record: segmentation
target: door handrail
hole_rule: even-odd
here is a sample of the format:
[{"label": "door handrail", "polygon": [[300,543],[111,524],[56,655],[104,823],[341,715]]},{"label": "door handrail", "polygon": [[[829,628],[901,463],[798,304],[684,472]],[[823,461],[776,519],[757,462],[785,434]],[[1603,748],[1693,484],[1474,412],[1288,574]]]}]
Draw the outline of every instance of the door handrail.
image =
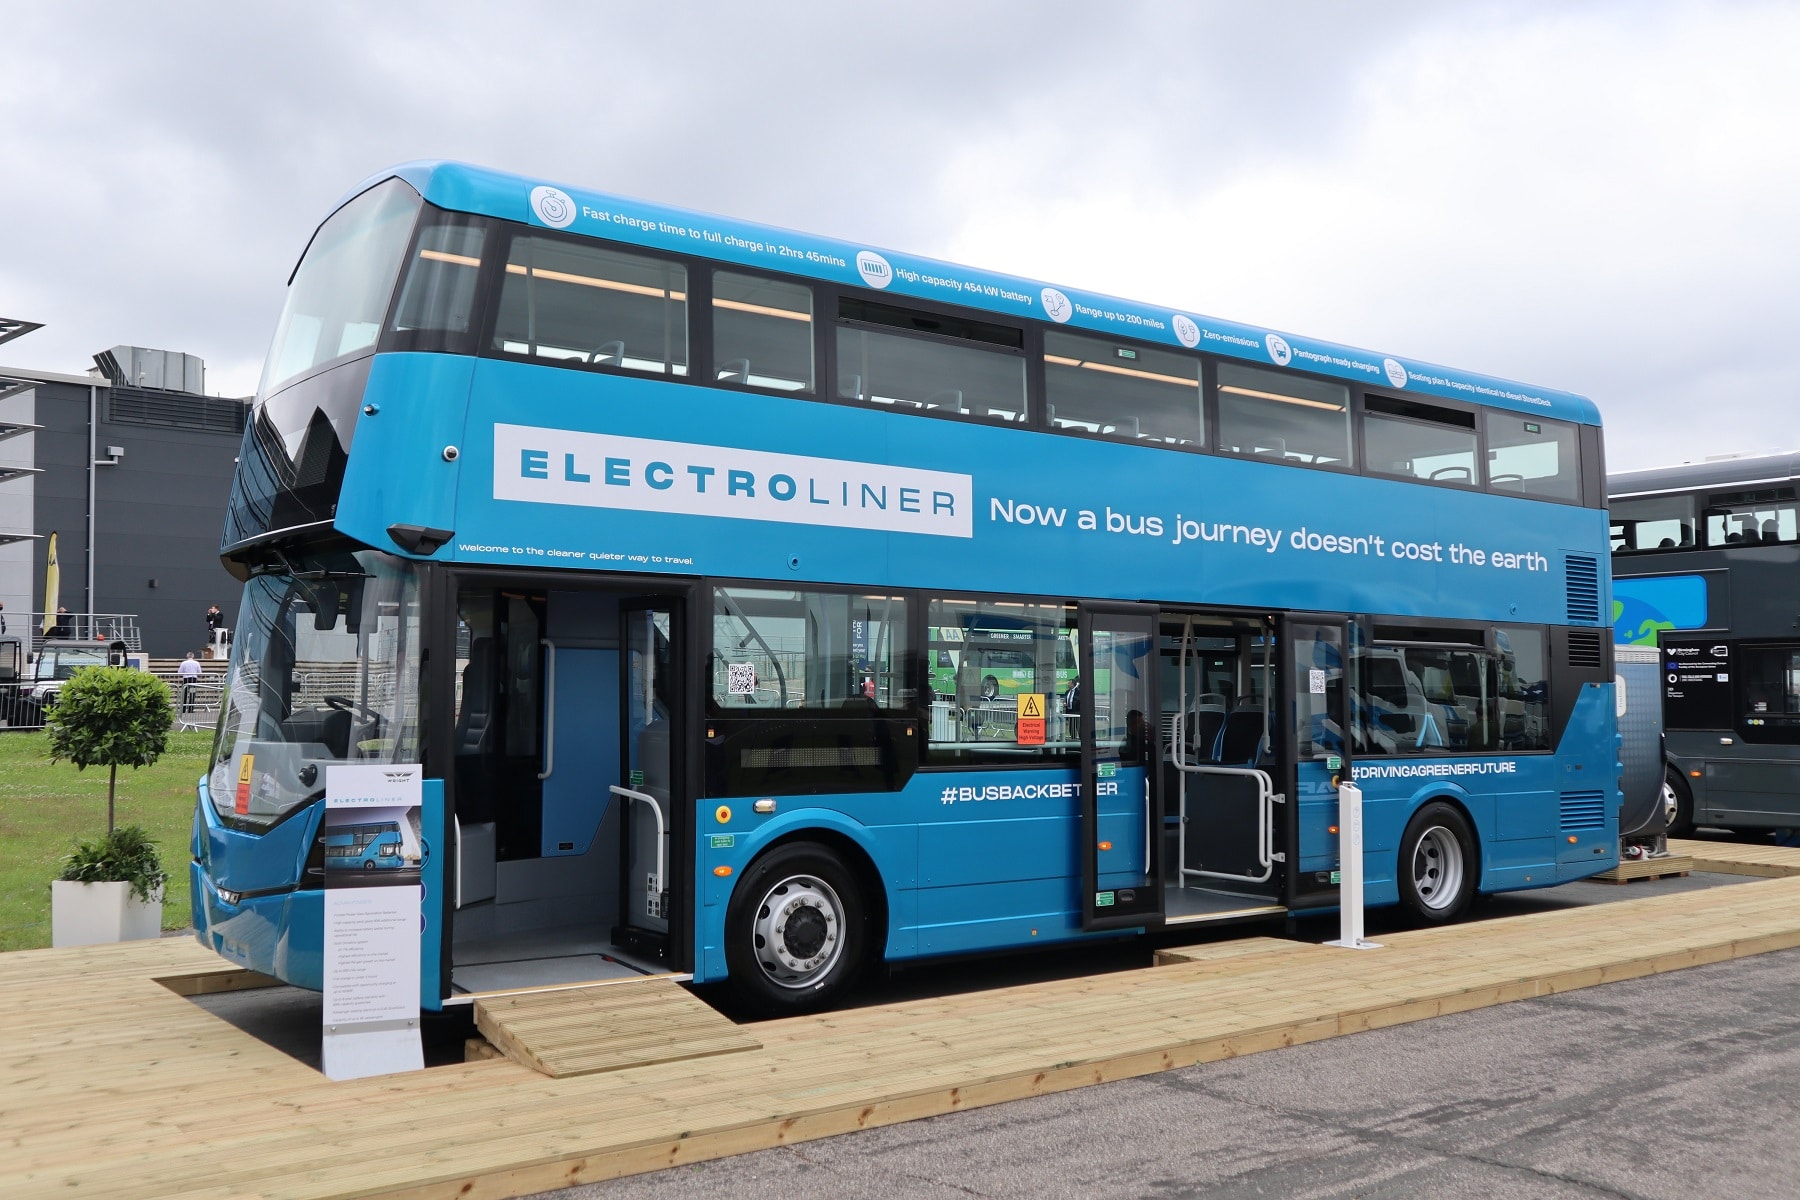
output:
[{"label": "door handrail", "polygon": [[664,851],[665,826],[662,811],[659,803],[652,795],[616,784],[609,787],[611,793],[626,799],[638,801],[648,806],[653,814],[656,826],[656,855],[657,869],[656,873],[657,885],[659,891],[666,887]]},{"label": "door handrail", "polygon": [[541,781],[548,779],[554,771],[555,729],[555,672],[556,644],[548,638],[539,638],[539,644],[546,652],[545,692],[546,698],[545,712],[544,767],[536,776]]},{"label": "door handrail", "polygon": [[[1272,806],[1279,801],[1268,773],[1259,769],[1224,767],[1175,761],[1173,765],[1183,774],[1179,804],[1180,826],[1178,833],[1179,877],[1183,884],[1188,877],[1210,878],[1255,883],[1267,882],[1272,876],[1274,860],[1272,829]],[[1257,808],[1257,861],[1263,870],[1257,875],[1210,871],[1186,866],[1187,787],[1186,778],[1188,774],[1248,777],[1254,779],[1258,785]]]}]

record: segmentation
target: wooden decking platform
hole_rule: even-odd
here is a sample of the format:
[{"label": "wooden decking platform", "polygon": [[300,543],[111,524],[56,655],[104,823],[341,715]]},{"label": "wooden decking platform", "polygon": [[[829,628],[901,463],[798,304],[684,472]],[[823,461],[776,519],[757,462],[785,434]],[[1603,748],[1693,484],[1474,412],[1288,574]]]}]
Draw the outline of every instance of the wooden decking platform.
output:
[{"label": "wooden decking platform", "polygon": [[1694,868],[1694,860],[1686,855],[1672,854],[1665,857],[1642,859],[1622,862],[1618,867],[1591,877],[1597,881],[1622,884],[1634,881],[1688,876]]},{"label": "wooden decking platform", "polygon": [[557,989],[475,1000],[476,1025],[487,1041],[515,1061],[555,1078],[757,1049],[761,1045],[748,1029],[734,1024],[678,984],[661,978],[621,985]]},{"label": "wooden decking platform", "polygon": [[1800,849],[1761,844],[1744,844],[1686,839],[1671,839],[1669,846],[1671,853],[1692,858],[1695,871],[1773,878],[1780,878],[1800,875]]},{"label": "wooden decking platform", "polygon": [[1800,878],[1768,880],[1383,937],[1385,950],[1356,952],[1263,939],[1169,953],[1158,967],[748,1026],[760,1048],[555,1079],[502,1057],[395,1076],[334,1083],[172,991],[228,986],[219,960],[185,939],[0,956],[0,1196],[19,1197],[503,1197],[627,1174],[1147,1073],[1740,956],[1800,946]]}]

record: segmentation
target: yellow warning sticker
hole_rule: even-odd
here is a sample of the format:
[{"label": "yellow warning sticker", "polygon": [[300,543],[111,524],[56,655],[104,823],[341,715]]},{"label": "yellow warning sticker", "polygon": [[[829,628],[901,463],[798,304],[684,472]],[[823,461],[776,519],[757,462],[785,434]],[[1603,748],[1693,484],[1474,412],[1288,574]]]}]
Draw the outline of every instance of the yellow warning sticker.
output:
[{"label": "yellow warning sticker", "polygon": [[1021,693],[1017,695],[1016,745],[1044,745],[1046,740],[1045,693]]}]

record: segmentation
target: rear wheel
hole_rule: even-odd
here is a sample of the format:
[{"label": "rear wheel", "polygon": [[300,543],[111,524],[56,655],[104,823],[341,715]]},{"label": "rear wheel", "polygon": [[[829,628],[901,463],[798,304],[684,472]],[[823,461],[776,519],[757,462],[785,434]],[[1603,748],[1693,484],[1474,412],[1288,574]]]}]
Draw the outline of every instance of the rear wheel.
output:
[{"label": "rear wheel", "polygon": [[1400,847],[1398,886],[1402,903],[1418,917],[1430,923],[1447,923],[1465,914],[1475,893],[1478,860],[1474,835],[1464,815],[1452,805],[1434,801],[1421,808],[1408,825]]},{"label": "rear wheel", "polygon": [[1693,804],[1691,791],[1686,781],[1678,771],[1671,767],[1666,769],[1665,778],[1662,790],[1662,801],[1668,814],[1667,836],[1676,838],[1692,836],[1693,828]]},{"label": "rear wheel", "polygon": [[981,699],[989,701],[996,699],[999,692],[999,686],[996,677],[989,675],[982,680],[980,688],[980,695]]},{"label": "rear wheel", "polygon": [[868,941],[866,907],[857,878],[834,851],[817,843],[797,842],[778,847],[752,865],[735,890],[727,914],[727,961],[732,988],[748,1006],[765,1015],[778,1016],[828,1008],[844,994],[859,971]]}]

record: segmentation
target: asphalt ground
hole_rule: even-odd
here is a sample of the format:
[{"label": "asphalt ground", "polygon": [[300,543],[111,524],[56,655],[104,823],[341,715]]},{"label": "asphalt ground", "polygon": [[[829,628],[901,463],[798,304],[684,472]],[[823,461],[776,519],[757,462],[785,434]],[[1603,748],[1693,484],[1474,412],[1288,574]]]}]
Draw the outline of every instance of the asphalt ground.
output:
[{"label": "asphalt ground", "polygon": [[539,1200],[634,1200],[664,1197],[793,1200],[880,1197],[1204,1197],[1285,1200],[1456,1198],[1790,1198],[1800,1195],[1800,949],[1619,983],[1088,1088],[551,1193]]}]

